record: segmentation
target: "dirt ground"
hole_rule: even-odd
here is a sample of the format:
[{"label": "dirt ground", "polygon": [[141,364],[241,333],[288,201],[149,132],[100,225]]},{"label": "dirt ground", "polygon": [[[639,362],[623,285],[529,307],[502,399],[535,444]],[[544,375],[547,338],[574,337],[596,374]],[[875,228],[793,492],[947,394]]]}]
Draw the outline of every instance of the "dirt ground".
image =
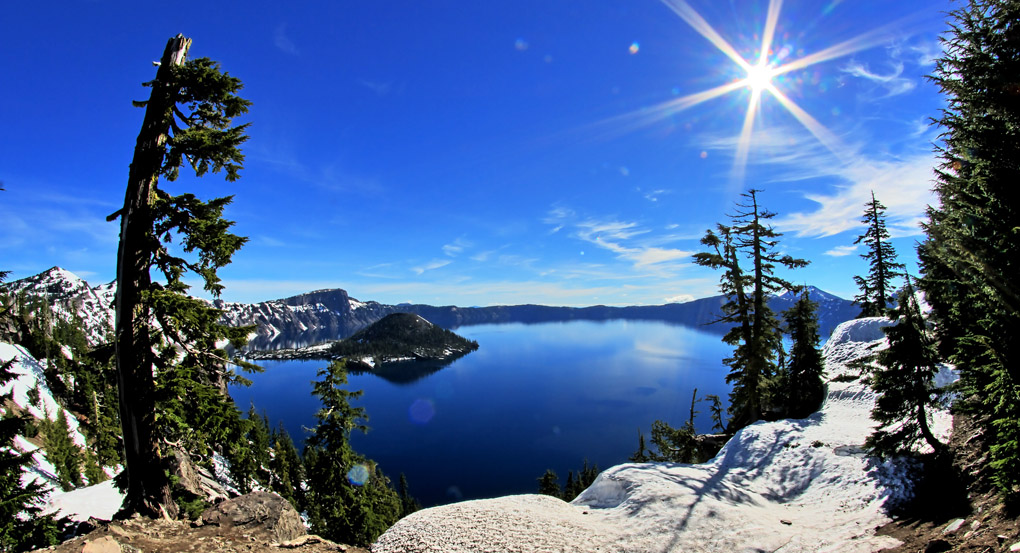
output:
[{"label": "dirt ground", "polygon": [[878,530],[879,534],[893,537],[903,542],[899,547],[885,551],[895,553],[937,553],[946,551],[982,553],[1015,552],[1020,551],[1020,529],[1016,509],[1007,508],[996,493],[987,469],[988,445],[982,429],[971,415],[956,413],[954,417],[953,433],[949,446],[952,453],[952,464],[931,462],[925,472],[925,479],[919,483],[915,500],[894,515],[897,519]]},{"label": "dirt ground", "polygon": [[298,553],[369,553],[364,549],[336,544],[314,536],[306,536],[280,544],[271,543],[251,535],[238,528],[226,528],[210,525],[194,527],[189,522],[136,518],[122,521],[104,522],[95,530],[56,546],[40,550],[58,553],[118,553],[122,552],[167,553],[189,552],[202,553],[280,553],[291,551]]}]

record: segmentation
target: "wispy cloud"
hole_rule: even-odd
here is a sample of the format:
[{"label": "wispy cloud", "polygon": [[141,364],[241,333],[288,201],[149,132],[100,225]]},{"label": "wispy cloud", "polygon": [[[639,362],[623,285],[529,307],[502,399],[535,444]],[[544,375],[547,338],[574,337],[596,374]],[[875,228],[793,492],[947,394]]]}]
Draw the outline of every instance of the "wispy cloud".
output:
[{"label": "wispy cloud", "polygon": [[827,251],[823,254],[834,257],[842,257],[850,255],[856,252],[858,248],[856,245],[844,245],[843,246],[839,246]]},{"label": "wispy cloud", "polygon": [[843,182],[830,194],[807,193],[803,197],[816,203],[818,207],[814,211],[793,213],[776,221],[776,226],[782,230],[794,232],[799,236],[819,237],[830,236],[861,227],[861,214],[873,191],[880,202],[887,207],[886,222],[893,237],[913,236],[921,234],[919,223],[923,220],[926,207],[934,201],[931,189],[936,160],[933,153],[926,152],[898,158],[878,159],[860,156],[848,164],[826,168],[823,164],[815,166],[818,174],[838,177]]},{"label": "wispy cloud", "polygon": [[661,189],[655,189],[657,190],[648,191],[644,192],[644,198],[652,202],[659,202],[660,197],[671,193],[671,190]]},{"label": "wispy cloud", "polygon": [[379,96],[384,96],[390,93],[392,89],[391,83],[377,81],[369,79],[358,79],[356,83],[370,90]]},{"label": "wispy cloud", "polygon": [[277,26],[274,32],[274,45],[283,52],[292,55],[298,55],[299,51],[294,43],[287,34],[286,29],[286,23],[282,23]]},{"label": "wispy cloud", "polygon": [[465,249],[471,246],[472,243],[463,238],[458,238],[451,243],[442,246],[442,250],[444,254],[450,257],[455,257],[464,252]]},{"label": "wispy cloud", "polygon": [[410,270],[418,275],[421,275],[428,271],[430,271],[444,267],[452,263],[452,261],[448,259],[434,259],[431,261],[419,266],[414,267]]},{"label": "wispy cloud", "polygon": [[612,219],[603,219],[591,218],[577,221],[573,211],[561,208],[554,208],[543,221],[554,226],[556,231],[568,225],[573,229],[573,237],[592,244],[616,254],[617,258],[630,262],[635,269],[645,269],[653,267],[662,270],[664,264],[688,258],[692,255],[691,251],[663,246],[678,239],[674,235],[658,236],[652,234],[650,229],[642,227],[639,223]]},{"label": "wispy cloud", "polygon": [[840,69],[850,75],[867,80],[884,89],[885,93],[881,98],[886,98],[903,94],[915,89],[918,84],[915,80],[903,77],[904,67],[903,62],[893,62],[890,72],[884,74],[872,71],[868,66],[855,60],[852,60]]},{"label": "wispy cloud", "polygon": [[944,53],[943,48],[941,43],[937,41],[928,41],[910,47],[909,49],[916,57],[915,62],[922,67],[931,67],[935,65],[936,60],[940,58]]}]

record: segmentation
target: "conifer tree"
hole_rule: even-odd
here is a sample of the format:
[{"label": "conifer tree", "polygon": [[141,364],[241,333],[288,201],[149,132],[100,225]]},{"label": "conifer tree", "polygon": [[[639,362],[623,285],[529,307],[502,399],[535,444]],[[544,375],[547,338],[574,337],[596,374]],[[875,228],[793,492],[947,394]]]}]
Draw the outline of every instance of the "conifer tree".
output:
[{"label": "conifer tree", "polygon": [[802,418],[808,416],[819,408],[825,395],[824,372],[824,361],[818,346],[820,339],[818,332],[817,304],[810,299],[808,291],[804,289],[795,304],[782,314],[792,343],[790,355],[783,374],[784,410],[789,417]]},{"label": "conifer tree", "polygon": [[53,420],[44,420],[46,459],[55,467],[59,486],[66,492],[82,485],[82,477],[83,459],[81,449],[73,442],[65,411],[61,407]]},{"label": "conifer tree", "polygon": [[[779,322],[767,303],[769,295],[794,286],[774,273],[777,265],[792,268],[807,266],[808,261],[777,253],[778,238],[782,235],[767,223],[776,214],[759,206],[756,188],[743,193],[744,203],[738,203],[736,212],[730,216],[732,225],[717,225],[718,234],[709,229],[700,242],[711,250],[695,254],[695,264],[723,270],[720,287],[727,300],[722,309],[722,316],[716,321],[733,325],[723,338],[724,342],[734,346],[733,356],[724,360],[731,370],[726,379],[733,387],[730,398],[730,430],[736,430],[760,419],[764,410],[772,406],[773,400],[770,395],[777,368],[777,359],[782,343]],[[750,264],[747,273],[741,266],[742,258]]]},{"label": "conifer tree", "polygon": [[936,172],[935,192],[940,202],[928,209],[927,239],[917,248],[923,274],[919,285],[933,311],[942,354],[959,369],[968,407],[981,413],[991,440],[991,465],[999,488],[1012,500],[1020,500],[1020,342],[1015,338],[1020,332],[1020,245],[1020,210],[1016,209],[1016,183],[1020,181],[1020,104],[1017,100],[1017,76],[1020,72],[1020,36],[1016,31],[1020,13],[1020,4],[1013,0],[968,0],[950,13],[949,31],[942,37],[943,54],[930,78],[944,93],[947,105],[936,120],[942,132],[936,150],[941,160]]},{"label": "conifer tree", "polygon": [[[23,483],[23,477],[33,463],[32,454],[19,452],[14,445],[14,440],[17,435],[25,433],[28,422],[27,418],[6,410],[0,418],[0,552],[19,551],[56,544],[58,536],[58,525],[52,515],[41,515],[43,498],[47,491],[39,482],[34,480]],[[0,388],[17,376],[11,371],[15,358],[0,364]],[[0,397],[0,403],[13,404],[13,390]]]},{"label": "conifer tree", "polygon": [[[173,182],[186,162],[198,176],[224,171],[229,182],[237,180],[243,159],[239,146],[246,140],[245,125],[233,126],[233,119],[247,112],[249,102],[237,96],[241,81],[220,71],[218,64],[206,58],[186,60],[191,41],[180,34],[168,41],[154,80],[145,84],[153,89],[147,101],[134,103],[146,111],[130,168],[124,206],[108,219],[120,218],[120,246],[118,250],[115,336],[120,414],[126,453],[126,496],[123,510],[157,517],[163,511],[172,517],[177,513],[162,460],[160,443],[171,433],[196,445],[209,438],[221,438],[235,431],[240,416],[226,395],[226,383],[232,379],[225,352],[216,346],[218,339],[228,339],[236,348],[244,344],[248,330],[218,325],[219,312],[201,301],[188,296],[184,277],[189,271],[202,278],[206,292],[218,297],[223,287],[216,273],[247,239],[229,233],[232,223],[222,217],[230,197],[203,201],[191,194],[172,195],[159,185],[160,178]],[[184,400],[204,403],[203,409],[173,410],[173,403]],[[208,424],[216,426],[211,432],[191,432]]]},{"label": "conifer tree", "polygon": [[419,501],[410,494],[409,489],[409,485],[405,473],[400,473],[398,481],[399,482],[398,491],[400,502],[400,519],[423,508]]},{"label": "conifer tree", "polygon": [[375,463],[356,453],[350,446],[350,435],[354,430],[367,431],[367,417],[363,408],[351,406],[350,401],[361,396],[361,391],[352,392],[343,388],[347,383],[346,364],[343,360],[334,362],[317,373],[322,379],[313,383],[313,395],[319,398],[322,406],[316,414],[317,424],[308,440],[304,458],[309,488],[307,504],[312,531],[334,541],[366,546],[399,519],[401,507],[399,498]]},{"label": "conifer tree", "polygon": [[568,471],[568,477],[561,498],[568,502],[573,500],[593,483],[599,474],[599,470],[597,465],[590,465],[588,459],[584,459],[583,466],[576,474],[572,471]]},{"label": "conifer tree", "polygon": [[866,204],[866,209],[861,221],[866,227],[866,232],[855,239],[854,244],[864,243],[868,251],[860,256],[869,262],[869,272],[866,277],[855,276],[854,281],[861,290],[861,294],[854,297],[854,301],[863,308],[859,317],[872,317],[885,316],[885,312],[892,299],[893,288],[891,283],[893,279],[898,277],[905,268],[903,264],[897,263],[895,250],[889,241],[890,235],[885,224],[885,206],[878,201],[872,190],[871,201]]},{"label": "conifer tree", "polygon": [[633,453],[628,459],[630,462],[641,463],[645,463],[651,461],[651,457],[646,445],[645,438],[642,431],[639,428],[639,443],[638,450]]},{"label": "conifer tree", "polygon": [[938,363],[934,339],[917,303],[914,290],[909,282],[898,296],[897,306],[889,312],[897,321],[896,325],[883,327],[890,346],[877,354],[877,361],[882,368],[873,373],[872,387],[878,395],[871,417],[881,424],[866,441],[866,445],[875,453],[886,456],[910,451],[915,444],[923,439],[938,455],[946,447],[935,438],[929,426],[928,417],[929,410],[940,405],[941,391],[933,385]]},{"label": "conifer tree", "polygon": [[563,492],[560,486],[557,474],[551,469],[547,469],[543,475],[538,480],[538,494],[547,495],[559,498],[562,496]]},{"label": "conifer tree", "polygon": [[304,492],[302,484],[305,480],[302,461],[290,436],[281,423],[278,429],[272,433],[272,441],[274,454],[271,464],[272,477],[270,487],[276,492],[289,501],[299,512],[305,510],[305,503]]},{"label": "conifer tree", "polygon": [[723,410],[721,400],[718,395],[711,394],[704,396],[704,399],[710,402],[710,409],[711,419],[713,422],[712,430],[716,432],[724,432],[726,428],[723,417]]}]

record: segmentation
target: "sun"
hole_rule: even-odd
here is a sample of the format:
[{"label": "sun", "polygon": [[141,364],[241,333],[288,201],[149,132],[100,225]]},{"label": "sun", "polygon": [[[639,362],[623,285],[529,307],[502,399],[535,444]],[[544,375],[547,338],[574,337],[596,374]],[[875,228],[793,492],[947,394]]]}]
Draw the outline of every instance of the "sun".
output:
[{"label": "sun", "polygon": [[747,70],[747,76],[743,82],[755,93],[760,93],[772,86],[771,80],[775,74],[772,65],[759,63],[758,65],[750,66]]}]

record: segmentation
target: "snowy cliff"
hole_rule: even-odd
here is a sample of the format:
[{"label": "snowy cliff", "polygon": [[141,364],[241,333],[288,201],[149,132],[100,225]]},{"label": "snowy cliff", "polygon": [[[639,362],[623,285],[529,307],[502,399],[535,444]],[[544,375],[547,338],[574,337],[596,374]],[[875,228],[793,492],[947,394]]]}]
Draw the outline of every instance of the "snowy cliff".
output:
[{"label": "snowy cliff", "polygon": [[[623,464],[604,471],[589,488],[569,504],[548,496],[526,495],[467,502],[432,508],[408,516],[380,537],[372,547],[374,553],[501,551],[506,552],[559,551],[595,552],[704,551],[865,552],[895,545],[895,540],[875,535],[875,528],[887,522],[886,504],[909,494],[904,466],[864,456],[861,446],[875,424],[870,417],[875,395],[864,382],[830,382],[827,399],[820,410],[806,419],[756,423],[738,432],[712,461],[699,465],[669,464]],[[851,320],[837,327],[825,348],[829,378],[855,372],[846,364],[883,346],[885,319]],[[947,413],[937,413],[934,427],[945,437],[951,422]]]}]

